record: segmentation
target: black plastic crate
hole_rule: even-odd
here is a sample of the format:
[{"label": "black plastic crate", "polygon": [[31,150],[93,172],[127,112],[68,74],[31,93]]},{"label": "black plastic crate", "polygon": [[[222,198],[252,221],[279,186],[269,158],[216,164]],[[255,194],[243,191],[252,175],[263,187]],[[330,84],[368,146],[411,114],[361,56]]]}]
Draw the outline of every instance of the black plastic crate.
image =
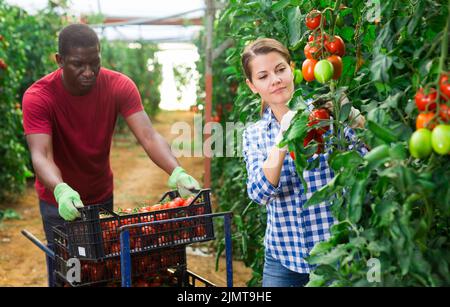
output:
[{"label": "black plastic crate", "polygon": [[[92,260],[99,260],[120,255],[120,235],[118,230],[120,226],[164,220],[165,221],[157,224],[129,228],[131,253],[135,253],[164,248],[168,248],[193,243],[214,240],[214,233],[212,217],[201,217],[212,212],[209,188],[199,192],[188,206],[124,215],[118,215],[98,205],[91,205],[80,209],[81,219],[76,221],[65,223],[63,231],[66,235],[66,241],[70,257]],[[178,191],[169,191],[161,198],[160,203],[172,200],[179,196]],[[172,221],[170,219],[197,216],[198,218],[182,221]],[[106,213],[108,217],[101,216]]]},{"label": "black plastic crate", "polygon": [[[178,286],[176,278],[169,278],[168,269],[175,271],[184,271],[186,267],[186,251],[185,246],[181,247],[157,250],[145,253],[137,254],[131,256],[131,270],[132,284],[136,286],[150,286],[169,285]],[[73,276],[73,263],[69,263],[70,259],[64,259],[56,254],[55,263],[55,272],[58,286],[86,287],[87,286],[119,286],[121,281],[121,268],[120,257],[112,258],[99,261],[80,260],[80,282],[70,282],[70,276]]]}]

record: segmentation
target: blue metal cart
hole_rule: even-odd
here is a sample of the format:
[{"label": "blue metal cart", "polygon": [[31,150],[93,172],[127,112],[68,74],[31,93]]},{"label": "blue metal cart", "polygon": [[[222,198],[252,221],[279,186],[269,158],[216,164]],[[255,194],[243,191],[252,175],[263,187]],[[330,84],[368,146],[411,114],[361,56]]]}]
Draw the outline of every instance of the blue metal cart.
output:
[{"label": "blue metal cart", "polygon": [[[226,262],[227,287],[233,287],[232,249],[231,230],[231,224],[232,212],[225,212],[221,213],[213,213],[194,216],[177,218],[168,220],[162,220],[121,226],[118,230],[120,234],[120,251],[121,273],[121,283],[122,287],[132,287],[131,264],[130,235],[130,228],[155,225],[160,223],[175,222],[180,222],[210,217],[213,218],[224,218],[224,228],[225,242]],[[49,248],[27,230],[21,230],[22,234],[48,255],[50,258],[55,259],[55,252]],[[186,269],[185,274],[194,281],[194,287],[195,285],[195,280],[200,280],[206,285],[212,286],[212,284],[202,277]]]}]

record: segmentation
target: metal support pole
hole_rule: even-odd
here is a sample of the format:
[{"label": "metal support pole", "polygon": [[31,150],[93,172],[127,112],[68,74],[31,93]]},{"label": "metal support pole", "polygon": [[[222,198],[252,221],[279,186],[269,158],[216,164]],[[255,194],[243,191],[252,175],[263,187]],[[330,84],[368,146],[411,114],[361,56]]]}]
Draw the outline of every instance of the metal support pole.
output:
[{"label": "metal support pole", "polygon": [[[206,126],[211,122],[212,106],[213,77],[212,72],[212,45],[213,37],[214,15],[214,0],[206,0],[206,47],[205,58],[206,62],[205,69],[205,125]],[[203,147],[204,153],[204,187],[208,188],[211,187],[211,147],[204,148]],[[204,132],[203,144],[208,139],[209,139],[211,135],[209,131]]]},{"label": "metal support pole", "polygon": [[232,248],[231,227],[231,214],[225,214],[224,217],[225,239],[226,255],[226,259],[227,281],[227,287],[233,287],[233,283],[232,252]]},{"label": "metal support pole", "polygon": [[129,231],[130,230],[126,229],[120,233],[121,241],[121,269],[122,283],[122,287],[131,287],[131,267],[130,244],[130,236]]}]

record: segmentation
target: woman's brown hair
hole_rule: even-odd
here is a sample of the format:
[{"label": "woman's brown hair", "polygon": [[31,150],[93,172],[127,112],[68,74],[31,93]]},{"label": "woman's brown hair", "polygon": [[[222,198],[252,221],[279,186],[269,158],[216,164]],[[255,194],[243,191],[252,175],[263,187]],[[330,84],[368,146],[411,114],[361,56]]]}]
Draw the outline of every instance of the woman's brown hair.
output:
[{"label": "woman's brown hair", "polygon": [[[278,41],[274,39],[268,38],[261,38],[252,42],[246,46],[242,54],[241,59],[242,66],[246,77],[248,80],[252,81],[252,74],[251,70],[250,65],[251,60],[258,55],[263,55],[267,54],[271,52],[276,52],[280,54],[284,58],[289,65],[291,61],[291,58],[288,50],[283,44]],[[265,105],[264,101],[261,101],[261,115],[265,109]]]}]

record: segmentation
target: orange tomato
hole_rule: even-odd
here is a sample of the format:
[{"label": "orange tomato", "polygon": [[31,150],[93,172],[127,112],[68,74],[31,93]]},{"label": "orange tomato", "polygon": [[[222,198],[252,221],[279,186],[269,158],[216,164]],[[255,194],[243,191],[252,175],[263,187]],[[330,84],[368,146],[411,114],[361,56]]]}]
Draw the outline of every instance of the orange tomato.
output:
[{"label": "orange tomato", "polygon": [[303,62],[302,67],[302,72],[304,79],[308,82],[310,82],[314,80],[315,79],[314,74],[314,68],[318,61],[314,59],[307,59]]},{"label": "orange tomato", "polygon": [[436,124],[435,120],[433,120],[435,113],[433,112],[429,112],[427,113],[423,112],[419,114],[416,120],[416,128],[417,130],[423,128],[425,128],[431,130],[436,126]]},{"label": "orange tomato", "polygon": [[333,77],[331,77],[335,80],[336,80],[340,77],[342,73],[343,65],[342,59],[340,56],[336,55],[331,55],[326,59],[332,63],[334,70]]}]

